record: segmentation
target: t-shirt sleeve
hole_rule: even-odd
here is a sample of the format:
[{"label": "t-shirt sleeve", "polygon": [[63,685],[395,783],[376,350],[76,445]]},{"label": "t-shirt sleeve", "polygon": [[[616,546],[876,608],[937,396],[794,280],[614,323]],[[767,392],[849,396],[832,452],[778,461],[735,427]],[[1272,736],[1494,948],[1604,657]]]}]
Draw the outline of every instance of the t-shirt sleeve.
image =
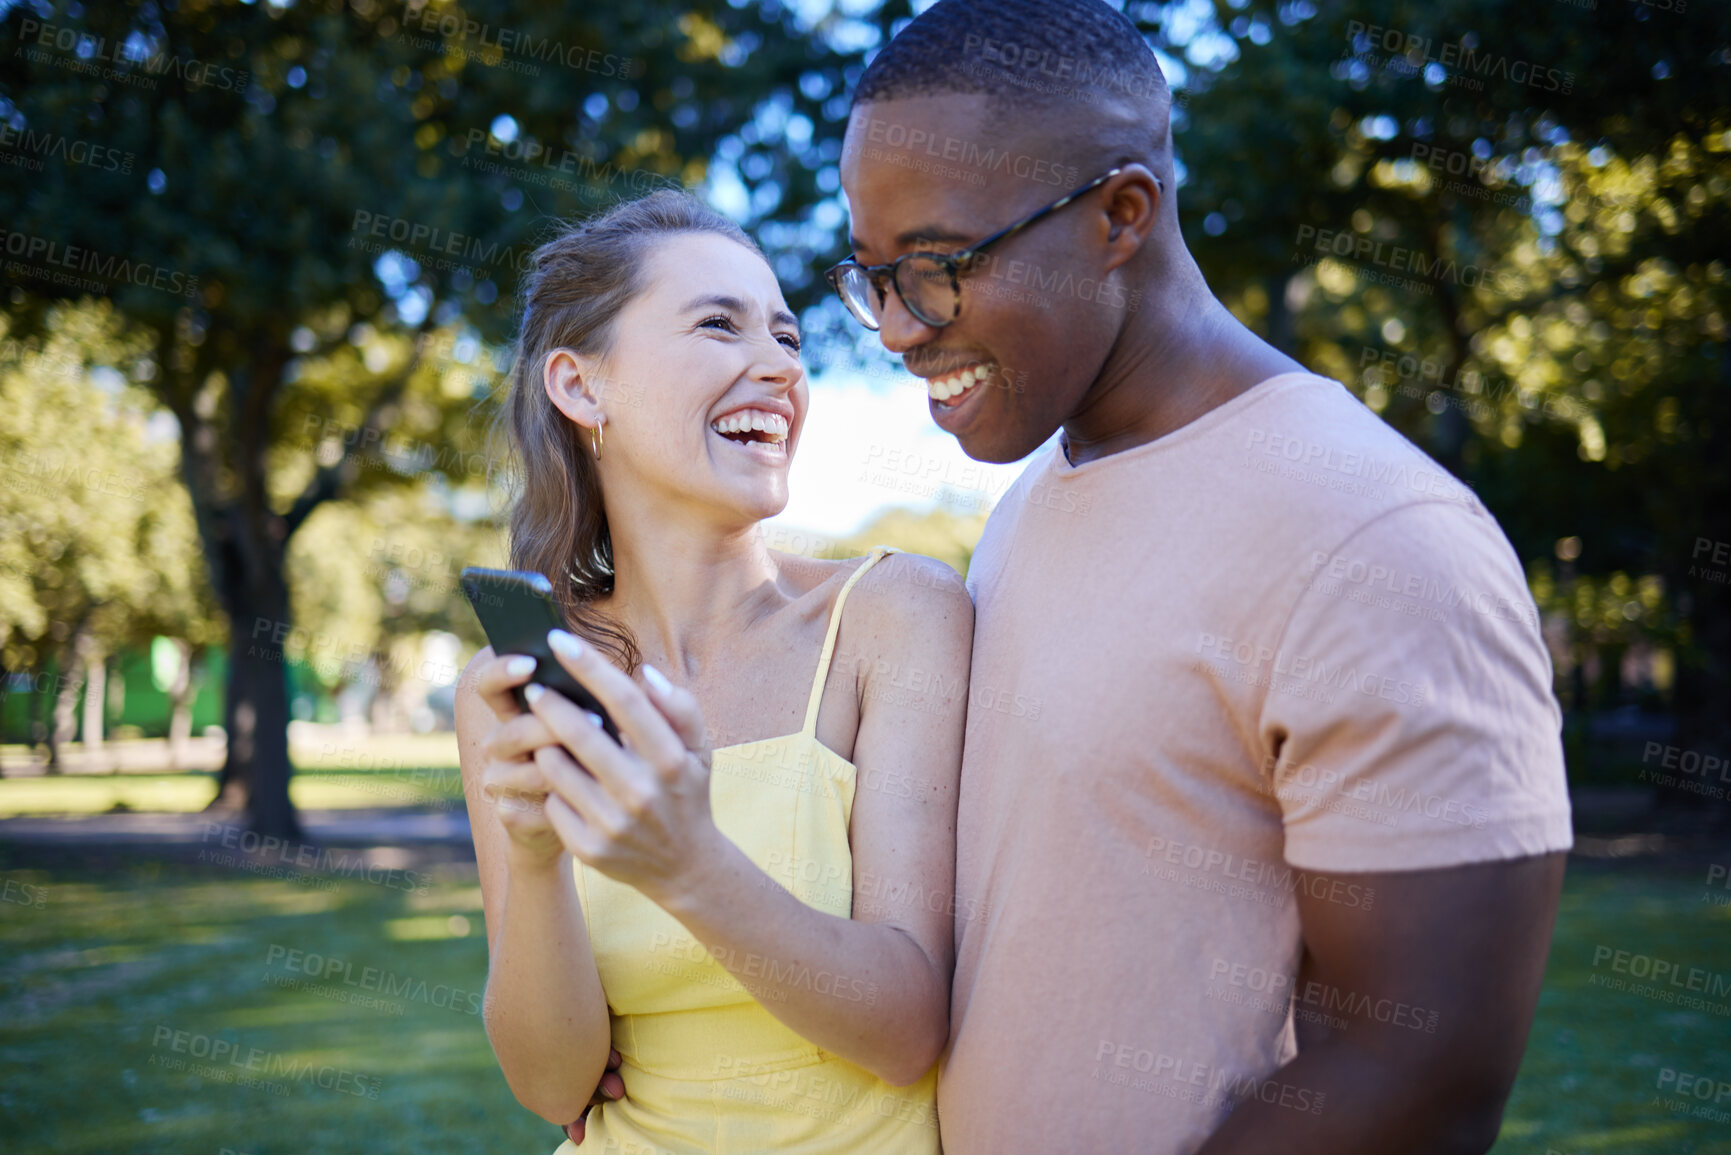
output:
[{"label": "t-shirt sleeve", "polygon": [[1301,589],[1285,629],[1260,721],[1261,736],[1275,752],[1268,771],[1283,814],[1286,860],[1295,868],[1318,871],[1384,871],[1434,868],[1567,850],[1573,842],[1552,664],[1518,559],[1494,520],[1481,509],[1451,502],[1422,502],[1380,514],[1331,550],[1313,550],[1302,566]]}]

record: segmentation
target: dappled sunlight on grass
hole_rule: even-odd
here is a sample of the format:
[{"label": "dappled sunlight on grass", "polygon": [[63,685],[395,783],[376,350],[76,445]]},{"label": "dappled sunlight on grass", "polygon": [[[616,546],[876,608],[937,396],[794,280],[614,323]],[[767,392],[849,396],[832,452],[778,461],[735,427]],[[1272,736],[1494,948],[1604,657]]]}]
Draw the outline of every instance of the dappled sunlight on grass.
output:
[{"label": "dappled sunlight on grass", "polygon": [[[1621,1151],[1637,1149],[1682,1151],[1686,1148],[1664,1146],[1669,1142],[1682,1140],[1687,1128],[1681,1123],[1660,1123],[1596,1132],[1587,1132],[1563,1135],[1559,1141],[1566,1150],[1599,1151]],[[1722,1143],[1708,1148],[1692,1148],[1698,1150],[1726,1151],[1728,1146]]]},{"label": "dappled sunlight on grass", "polygon": [[[208,1151],[373,1153],[411,1148],[442,1151],[519,1150],[550,1153],[558,1132],[516,1104],[497,1069],[477,1008],[486,977],[486,949],[475,910],[480,896],[472,863],[428,867],[426,895],[341,877],[328,892],[219,866],[136,863],[97,875],[6,868],[6,877],[28,877],[46,889],[48,903],[0,913],[0,1047],[9,1071],[0,1093],[0,1127],[7,1149],[83,1153]],[[456,935],[463,917],[473,923],[469,935]]]},{"label": "dappled sunlight on grass", "polygon": [[[142,812],[197,813],[210,803],[216,794],[215,775],[204,773],[160,774],[81,775],[0,779],[0,816],[101,814],[121,809]],[[360,809],[406,807],[453,809],[463,805],[460,773],[454,768],[434,768],[409,772],[368,772],[351,769],[298,771],[290,782],[290,798],[302,809]]]},{"label": "dappled sunlight on grass", "polygon": [[1603,953],[1606,948],[1667,960],[1716,975],[1731,975],[1731,937],[1703,933],[1700,875],[1621,864],[1614,867],[1571,861],[1538,1012],[1521,1072],[1509,1103],[1495,1155],[1537,1155],[1607,1151],[1671,1155],[1731,1151],[1731,1123],[1672,1115],[1660,1102],[1679,1098],[1658,1085],[1664,1069],[1731,1077],[1731,1002],[1703,995],[1713,1009],[1693,1009],[1601,985],[1612,973]]},{"label": "dappled sunlight on grass", "polygon": [[139,811],[193,812],[202,810],[215,795],[214,777],[202,774],[166,775],[137,775],[130,774],[0,779],[0,817],[35,814],[88,814],[109,812],[119,805]]},{"label": "dappled sunlight on grass", "polygon": [[[558,1132],[517,1105],[498,1070],[478,1010],[487,971],[476,869],[471,862],[417,867],[425,893],[336,876],[329,891],[216,865],[135,862],[101,872],[7,867],[0,873],[44,889],[45,905],[0,909],[0,1046],[10,1072],[0,1090],[0,1125],[10,1149],[75,1153],[237,1151],[258,1155],[316,1150],[343,1155],[399,1150],[551,1152]],[[1495,1151],[1500,1155],[1602,1152],[1666,1155],[1731,1151],[1731,1124],[1671,1115],[1658,1101],[1678,1098],[1656,1084],[1666,1068],[1722,1076],[1731,1069],[1731,1018],[1592,984],[1595,947],[1610,946],[1731,975],[1731,941],[1699,932],[1723,910],[1703,902],[1696,876],[1626,866],[1571,869],[1530,1048]]]},{"label": "dappled sunlight on grass", "polygon": [[461,916],[426,915],[407,918],[388,920],[383,927],[388,938],[400,941],[418,941],[465,937],[469,932],[469,921]]},{"label": "dappled sunlight on grass", "polygon": [[470,888],[448,887],[430,891],[425,894],[414,893],[409,896],[408,909],[419,911],[443,911],[461,913],[478,912],[482,910],[482,894],[479,885]]}]

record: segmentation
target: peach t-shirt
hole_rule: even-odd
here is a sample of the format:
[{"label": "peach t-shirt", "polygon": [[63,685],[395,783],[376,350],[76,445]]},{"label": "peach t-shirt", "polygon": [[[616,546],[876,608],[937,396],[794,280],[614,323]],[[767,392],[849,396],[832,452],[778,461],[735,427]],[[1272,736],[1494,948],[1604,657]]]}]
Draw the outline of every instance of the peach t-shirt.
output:
[{"label": "peach t-shirt", "polygon": [[952,1030],[938,1085],[943,1145],[950,1155],[1029,1150],[1193,1152],[1247,1094],[1301,1113],[1326,1110],[1325,1097],[1276,1073],[1295,1052],[1291,1015],[1369,1014],[1418,1031],[1436,1028],[1428,1009],[1396,1003],[1355,1008],[1351,991],[1292,991],[1301,945],[1295,889],[1351,907],[1374,908],[1374,887],[1311,875],[1434,868],[1569,849],[1571,830],[1551,665],[1517,555],[1474,495],[1332,380],[1298,372],[1272,378],[1161,439],[1073,467],[1056,445],[1037,455],[995,509],[968,570],[977,623],[960,794]]}]

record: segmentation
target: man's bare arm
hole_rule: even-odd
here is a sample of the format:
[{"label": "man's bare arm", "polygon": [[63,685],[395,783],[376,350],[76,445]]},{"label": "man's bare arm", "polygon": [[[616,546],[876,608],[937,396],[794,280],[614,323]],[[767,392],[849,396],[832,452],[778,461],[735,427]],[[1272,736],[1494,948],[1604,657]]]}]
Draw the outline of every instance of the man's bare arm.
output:
[{"label": "man's bare arm", "polygon": [[[1275,1150],[1292,1155],[1481,1154],[1494,1143],[1525,1046],[1541,986],[1567,857],[1557,854],[1423,871],[1332,875],[1297,890],[1305,952],[1293,995],[1300,1052],[1268,1080],[1279,1085],[1244,1099],[1198,1155],[1250,1155]],[[1376,893],[1370,910],[1329,901],[1334,877]],[[1298,1110],[1294,1104],[1312,1104],[1323,1095],[1320,1111]]]}]

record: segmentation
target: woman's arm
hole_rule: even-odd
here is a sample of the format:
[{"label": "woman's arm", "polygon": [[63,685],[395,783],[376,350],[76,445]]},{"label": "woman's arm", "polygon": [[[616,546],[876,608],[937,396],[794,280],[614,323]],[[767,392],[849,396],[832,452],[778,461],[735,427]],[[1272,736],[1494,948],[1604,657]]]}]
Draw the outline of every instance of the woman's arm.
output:
[{"label": "woman's arm", "polygon": [[601,1075],[610,1049],[610,1019],[574,885],[573,862],[545,817],[546,784],[532,754],[536,747],[554,740],[539,718],[519,711],[509,689],[526,681],[533,665],[512,674],[508,658],[495,658],[488,647],[472,658],[457,686],[455,719],[465,796],[479,870],[490,963],[484,1006],[486,1030],[507,1082],[521,1105],[561,1127],[582,1114]]},{"label": "woman's arm", "polygon": [[[947,1039],[953,940],[954,825],[973,621],[972,604],[954,572],[931,560],[892,554],[860,581],[836,659],[859,671],[865,699],[853,760],[859,769],[851,829],[856,916],[848,920],[809,907],[759,868],[715,827],[707,808],[707,771],[702,722],[691,695],[681,689],[634,682],[589,649],[565,663],[601,700],[643,756],[633,759],[558,695],[543,695],[532,706],[564,744],[536,752],[554,790],[574,800],[577,824],[554,823],[584,860],[639,889],[673,915],[777,1018],[813,1043],[901,1086],[916,1082],[932,1067]],[[919,671],[928,693],[904,697],[885,686],[893,671]],[[571,755],[595,772],[592,779],[572,762]]]},{"label": "woman's arm", "polygon": [[[861,689],[861,718],[852,758],[858,770],[851,823],[853,919],[824,915],[788,893],[729,844],[724,870],[702,874],[666,906],[776,1017],[813,1042],[900,1086],[915,1082],[927,1073],[946,1044],[953,959],[953,904],[956,807],[972,638],[973,607],[961,579],[941,561],[896,553],[877,563],[852,592],[837,645],[835,667],[857,673]],[[794,877],[810,877],[804,864],[793,862]]]}]

